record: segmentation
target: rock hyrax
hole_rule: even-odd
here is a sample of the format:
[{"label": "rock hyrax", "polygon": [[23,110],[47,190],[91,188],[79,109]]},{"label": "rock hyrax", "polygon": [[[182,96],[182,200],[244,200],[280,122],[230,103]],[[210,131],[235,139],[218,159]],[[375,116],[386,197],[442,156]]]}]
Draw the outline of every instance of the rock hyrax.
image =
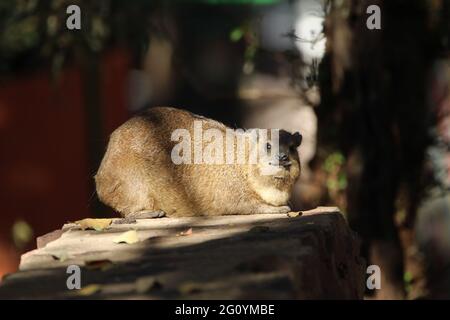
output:
[{"label": "rock hyrax", "polygon": [[[162,211],[168,216],[203,216],[233,214],[282,213],[290,211],[288,204],[292,188],[300,173],[300,163],[297,149],[303,137],[297,132],[293,134],[283,130],[278,131],[278,143],[273,144],[275,135],[270,130],[266,137],[258,129],[256,143],[248,139],[248,133],[254,131],[234,130],[219,122],[199,116],[183,110],[166,107],[156,107],[130,119],[112,133],[106,152],[95,178],[97,193],[101,201],[110,206],[125,216],[130,216]],[[249,161],[252,150],[258,151],[258,161]],[[243,148],[239,147],[239,142],[245,141]],[[239,158],[244,153],[246,159]]]}]

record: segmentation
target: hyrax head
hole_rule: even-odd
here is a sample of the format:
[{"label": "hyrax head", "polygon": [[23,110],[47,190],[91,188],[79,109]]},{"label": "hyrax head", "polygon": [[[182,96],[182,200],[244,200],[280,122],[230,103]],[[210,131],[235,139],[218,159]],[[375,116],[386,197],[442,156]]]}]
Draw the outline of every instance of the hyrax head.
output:
[{"label": "hyrax head", "polygon": [[301,144],[302,140],[302,136],[298,131],[292,134],[284,130],[273,129],[271,130],[267,130],[267,134],[258,133],[258,141],[259,157],[258,166],[261,175],[270,175],[276,178],[285,178],[290,177],[295,179],[298,177],[300,170],[300,164],[298,152],[298,148]]}]

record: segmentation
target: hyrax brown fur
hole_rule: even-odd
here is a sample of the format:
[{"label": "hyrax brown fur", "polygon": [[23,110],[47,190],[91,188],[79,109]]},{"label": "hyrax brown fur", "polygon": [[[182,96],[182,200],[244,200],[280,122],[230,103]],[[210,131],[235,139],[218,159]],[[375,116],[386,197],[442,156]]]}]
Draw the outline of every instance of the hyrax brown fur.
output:
[{"label": "hyrax brown fur", "polygon": [[[194,163],[194,139],[192,139],[191,163],[175,164],[171,156],[178,141],[171,141],[172,133],[177,129],[185,129],[194,138],[194,121],[201,121],[203,131],[212,128],[219,130],[224,136],[224,145],[226,131],[232,131],[236,138],[243,135],[243,131],[233,130],[219,122],[199,116],[183,110],[166,107],[158,107],[150,109],[141,115],[130,119],[112,133],[106,152],[95,178],[97,193],[101,201],[115,209],[124,216],[161,211],[168,216],[203,216],[233,214],[284,213],[290,210],[287,204],[290,197],[292,188],[300,173],[300,164],[297,150],[302,138],[299,133],[291,134],[283,130],[279,131],[279,152],[272,156],[270,150],[271,146],[267,136],[265,141],[258,138],[257,148],[262,148],[263,159],[255,163],[239,163],[235,161],[230,164],[223,162],[219,164]],[[274,174],[265,174],[261,172],[269,167],[274,170]],[[211,140],[202,142],[204,150]],[[245,154],[248,155],[250,148],[247,142]],[[234,149],[235,156],[238,148]]]}]

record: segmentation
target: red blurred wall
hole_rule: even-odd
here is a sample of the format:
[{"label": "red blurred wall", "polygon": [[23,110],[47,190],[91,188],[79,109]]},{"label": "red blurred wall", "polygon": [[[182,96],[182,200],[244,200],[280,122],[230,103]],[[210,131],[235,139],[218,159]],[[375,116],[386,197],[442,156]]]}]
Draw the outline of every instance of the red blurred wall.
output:
[{"label": "red blurred wall", "polygon": [[[52,82],[49,70],[26,75],[22,75],[0,82],[0,247],[0,276],[17,268],[20,251],[13,245],[11,228],[15,221],[22,219],[31,225],[36,237],[59,227],[66,222],[93,215],[89,206],[93,190],[90,189],[93,173],[88,171],[87,126],[81,70],[76,65],[64,70],[56,83]],[[128,55],[120,50],[114,50],[104,55],[101,60],[100,73],[102,124],[104,128],[104,143],[106,143],[108,134],[128,117],[126,102],[126,83],[129,65]],[[32,249],[36,242],[32,243],[27,249]]]}]

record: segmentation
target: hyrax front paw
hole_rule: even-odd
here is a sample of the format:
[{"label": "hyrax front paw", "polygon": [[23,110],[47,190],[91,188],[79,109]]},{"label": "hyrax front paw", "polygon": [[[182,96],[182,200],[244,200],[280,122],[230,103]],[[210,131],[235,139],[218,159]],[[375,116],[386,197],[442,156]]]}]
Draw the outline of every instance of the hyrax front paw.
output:
[{"label": "hyrax front paw", "polygon": [[287,213],[291,211],[291,208],[288,206],[264,206],[260,208],[259,213],[270,214],[283,214]]},{"label": "hyrax front paw", "polygon": [[279,206],[281,207],[276,207],[277,209],[277,213],[287,213],[291,211],[292,211],[290,207],[288,206]]},{"label": "hyrax front paw", "polygon": [[160,218],[165,216],[166,215],[164,211],[158,210],[160,211],[145,210],[141,210],[143,211],[140,211],[128,214],[126,217],[119,219],[114,222],[116,224],[135,224],[137,219],[147,219]]},{"label": "hyrax front paw", "polygon": [[147,219],[160,218],[165,216],[166,214],[164,211],[160,210],[156,211],[152,210],[143,210],[133,213],[129,214],[127,217],[133,218],[136,219]]}]

